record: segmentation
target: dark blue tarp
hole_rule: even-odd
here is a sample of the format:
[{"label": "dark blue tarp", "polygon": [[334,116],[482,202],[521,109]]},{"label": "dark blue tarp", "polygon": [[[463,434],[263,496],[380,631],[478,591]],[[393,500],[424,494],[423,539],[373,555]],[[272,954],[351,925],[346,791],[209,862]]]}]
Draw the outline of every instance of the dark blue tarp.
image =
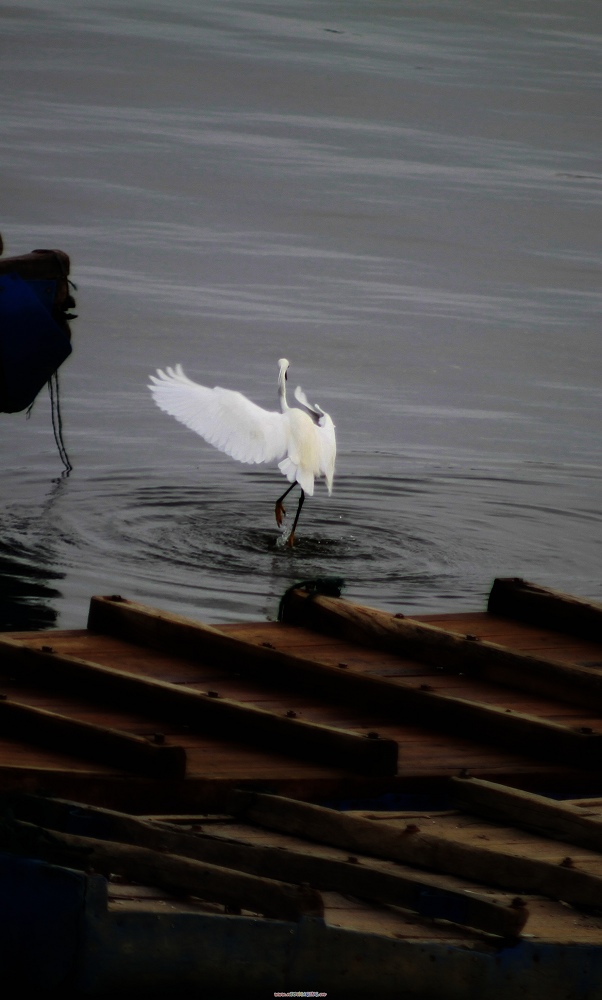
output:
[{"label": "dark blue tarp", "polygon": [[51,312],[56,285],[52,280],[24,280],[14,273],[0,275],[0,412],[15,412],[27,408],[33,401],[40,390],[72,350],[69,335],[54,319]]},{"label": "dark blue tarp", "polygon": [[[65,987],[74,973],[78,950],[81,942],[81,928],[85,910],[87,878],[84,874],[36,860],[0,852],[0,965],[4,997],[26,995],[31,988],[37,997],[55,996],[56,987]],[[8,985],[12,979],[14,985],[12,990]],[[63,992],[62,997],[71,995]]]}]

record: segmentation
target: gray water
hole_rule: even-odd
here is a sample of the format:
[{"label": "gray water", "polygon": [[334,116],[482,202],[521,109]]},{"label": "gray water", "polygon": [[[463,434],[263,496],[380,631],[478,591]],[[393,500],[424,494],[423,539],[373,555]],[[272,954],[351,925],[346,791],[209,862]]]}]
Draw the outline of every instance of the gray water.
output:
[{"label": "gray water", "polygon": [[[482,608],[493,577],[513,575],[602,600],[600,271],[602,8],[598,0],[195,0],[0,0],[0,224],[7,256],[50,245],[71,254],[78,318],[73,324],[74,353],[60,371],[65,441],[75,471],[64,477],[52,434],[49,399],[42,392],[31,414],[1,415],[0,584],[2,627],[82,627],[92,593],[115,593],[212,622],[275,617],[280,594],[294,581],[327,574],[345,577],[348,597],[390,610],[427,611]],[[294,551],[279,546],[272,504],[287,485],[276,469],[239,465],[155,408],[145,383],[153,369],[180,362],[197,381],[240,389],[261,405],[276,409],[277,358],[291,359],[290,379],[333,416],[340,452],[333,496],[322,485],[305,505]]]}]

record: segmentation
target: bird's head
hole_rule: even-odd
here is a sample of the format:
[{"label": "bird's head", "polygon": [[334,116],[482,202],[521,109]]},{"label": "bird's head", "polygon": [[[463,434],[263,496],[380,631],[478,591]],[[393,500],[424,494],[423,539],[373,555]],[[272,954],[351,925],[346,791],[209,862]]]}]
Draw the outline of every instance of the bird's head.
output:
[{"label": "bird's head", "polygon": [[282,358],[278,360],[279,372],[279,380],[287,379],[287,371],[290,366],[289,362],[286,358]]}]

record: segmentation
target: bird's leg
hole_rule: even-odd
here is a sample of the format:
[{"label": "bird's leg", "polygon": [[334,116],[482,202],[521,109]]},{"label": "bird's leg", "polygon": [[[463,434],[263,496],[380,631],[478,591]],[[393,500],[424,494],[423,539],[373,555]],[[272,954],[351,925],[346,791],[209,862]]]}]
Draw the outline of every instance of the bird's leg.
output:
[{"label": "bird's leg", "polygon": [[279,527],[282,525],[283,519],[285,513],[285,509],[282,502],[288,494],[289,494],[296,484],[294,481],[292,484],[282,495],[276,502],[275,507],[275,515],[277,524]]},{"label": "bird's leg", "polygon": [[304,502],[305,496],[304,490],[301,487],[301,492],[296,513],[293,524],[290,534],[288,538],[288,544],[291,548],[294,544],[294,540],[295,530],[298,522],[302,507]]}]

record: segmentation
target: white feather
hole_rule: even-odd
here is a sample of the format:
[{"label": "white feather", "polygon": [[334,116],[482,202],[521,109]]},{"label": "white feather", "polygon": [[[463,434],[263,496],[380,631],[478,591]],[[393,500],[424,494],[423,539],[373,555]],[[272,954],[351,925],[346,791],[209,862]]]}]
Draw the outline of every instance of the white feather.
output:
[{"label": "white feather", "polygon": [[291,483],[297,483],[307,495],[313,495],[315,478],[324,475],[329,493],[332,489],[336,451],[335,429],[331,418],[318,406],[309,404],[301,388],[294,390],[298,406],[289,407],[286,398],[285,380],[289,362],[282,358],[279,362],[278,388],[281,412],[264,410],[239,392],[218,387],[209,388],[196,383],[187,377],[180,365],[157,371],[157,376],[152,376],[149,387],[158,406],[197,433],[207,442],[238,461],[249,463],[264,463],[277,462],[281,471]]},{"label": "white feather", "polygon": [[264,410],[240,393],[219,387],[209,388],[196,383],[187,377],[180,364],[164,372],[158,369],[158,377],[150,376],[153,383],[149,387],[158,406],[204,438],[207,442],[238,461],[251,464],[272,462],[280,459],[286,454],[287,448],[286,428],[282,413]]}]

